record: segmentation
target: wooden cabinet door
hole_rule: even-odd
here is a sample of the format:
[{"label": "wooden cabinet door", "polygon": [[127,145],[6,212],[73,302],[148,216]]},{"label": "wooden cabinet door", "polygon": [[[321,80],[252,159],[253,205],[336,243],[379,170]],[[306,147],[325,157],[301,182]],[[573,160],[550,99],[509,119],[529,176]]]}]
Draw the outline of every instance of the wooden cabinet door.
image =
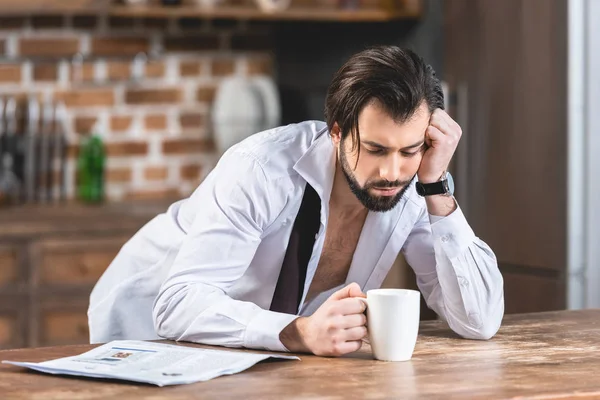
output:
[{"label": "wooden cabinet door", "polygon": [[37,318],[38,332],[37,336],[34,340],[37,346],[51,346],[89,343],[89,333],[87,315],[87,311],[88,301],[87,297],[57,296],[41,298]]},{"label": "wooden cabinet door", "polygon": [[14,289],[16,284],[21,283],[22,272],[20,268],[20,249],[15,245],[0,245],[0,290],[7,289]]},{"label": "wooden cabinet door", "polygon": [[0,295],[0,349],[20,348],[26,346],[27,340],[26,330],[28,302],[24,296],[6,296]]},{"label": "wooden cabinet door", "polygon": [[33,247],[34,273],[33,285],[35,288],[33,313],[34,319],[30,340],[32,346],[47,346],[89,343],[89,335],[87,315],[89,296],[94,285],[112,261],[128,237],[118,236],[113,238],[97,237],[49,239],[38,242]]},{"label": "wooden cabinet door", "polygon": [[444,2],[445,12],[444,36],[445,58],[443,77],[450,89],[450,111],[462,126],[464,133],[455,161],[457,198],[476,234],[489,244],[494,251],[505,279],[506,313],[563,309],[566,305],[565,286],[567,220],[566,211],[567,189],[567,102],[566,90],[567,76],[567,4],[566,0],[453,0]]},{"label": "wooden cabinet door", "polygon": [[54,239],[38,243],[35,250],[37,262],[37,279],[39,287],[52,286],[57,287],[91,289],[109,265],[127,239],[126,237],[117,237],[115,238]]}]

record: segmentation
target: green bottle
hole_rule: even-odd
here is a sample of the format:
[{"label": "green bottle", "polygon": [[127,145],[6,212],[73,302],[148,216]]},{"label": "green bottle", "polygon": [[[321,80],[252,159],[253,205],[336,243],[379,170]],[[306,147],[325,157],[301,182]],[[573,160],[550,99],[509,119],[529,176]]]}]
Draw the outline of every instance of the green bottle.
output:
[{"label": "green bottle", "polygon": [[[79,149],[77,164],[77,196],[79,200],[88,203],[98,203],[104,201],[104,171],[106,158],[105,149],[101,138],[97,134],[93,133],[83,139]],[[92,132],[96,132],[95,128]]]}]

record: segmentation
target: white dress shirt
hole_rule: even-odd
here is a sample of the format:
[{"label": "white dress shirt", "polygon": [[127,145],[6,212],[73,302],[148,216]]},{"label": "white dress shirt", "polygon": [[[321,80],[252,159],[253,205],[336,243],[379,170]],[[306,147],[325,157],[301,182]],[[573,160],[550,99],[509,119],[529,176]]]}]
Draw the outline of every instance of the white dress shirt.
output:
[{"label": "white dress shirt", "polygon": [[[321,198],[321,223],[308,266],[303,296],[297,315],[310,316],[339,286],[317,296],[310,302],[305,301],[323,249],[336,159],[335,149],[324,122],[308,121],[255,134],[228,150],[207,177],[189,198],[177,202],[145,225],[125,244],[92,291],[88,313],[91,343],[121,339],[153,339],[164,338],[217,345],[287,351],[279,339],[279,332],[298,316],[269,311],[295,217],[298,212],[307,181]],[[364,292],[380,286],[400,251],[416,273],[418,285],[428,305],[457,333],[465,338],[488,339],[498,331],[504,312],[503,281],[493,252],[485,243],[476,237],[459,208],[446,217],[430,221],[424,199],[417,194],[413,183],[397,206],[389,212],[368,212],[345,283],[357,282]]]}]

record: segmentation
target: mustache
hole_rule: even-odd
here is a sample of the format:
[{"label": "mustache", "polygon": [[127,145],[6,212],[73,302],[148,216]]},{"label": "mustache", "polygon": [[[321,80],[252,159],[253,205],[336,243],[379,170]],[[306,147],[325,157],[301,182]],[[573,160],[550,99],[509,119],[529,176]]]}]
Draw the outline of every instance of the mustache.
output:
[{"label": "mustache", "polygon": [[400,180],[393,181],[382,180],[378,181],[368,182],[364,187],[364,189],[378,188],[381,189],[388,189],[401,188],[410,184],[412,180],[406,181],[398,181]]}]

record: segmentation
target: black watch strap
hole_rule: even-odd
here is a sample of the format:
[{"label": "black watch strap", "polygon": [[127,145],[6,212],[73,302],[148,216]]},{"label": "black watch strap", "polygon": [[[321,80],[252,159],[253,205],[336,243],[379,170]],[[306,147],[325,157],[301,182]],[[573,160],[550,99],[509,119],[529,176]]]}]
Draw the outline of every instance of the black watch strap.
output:
[{"label": "black watch strap", "polygon": [[427,196],[445,194],[449,193],[448,180],[442,180],[437,182],[426,184],[420,182],[416,182],[416,187],[417,193],[421,196]]}]

